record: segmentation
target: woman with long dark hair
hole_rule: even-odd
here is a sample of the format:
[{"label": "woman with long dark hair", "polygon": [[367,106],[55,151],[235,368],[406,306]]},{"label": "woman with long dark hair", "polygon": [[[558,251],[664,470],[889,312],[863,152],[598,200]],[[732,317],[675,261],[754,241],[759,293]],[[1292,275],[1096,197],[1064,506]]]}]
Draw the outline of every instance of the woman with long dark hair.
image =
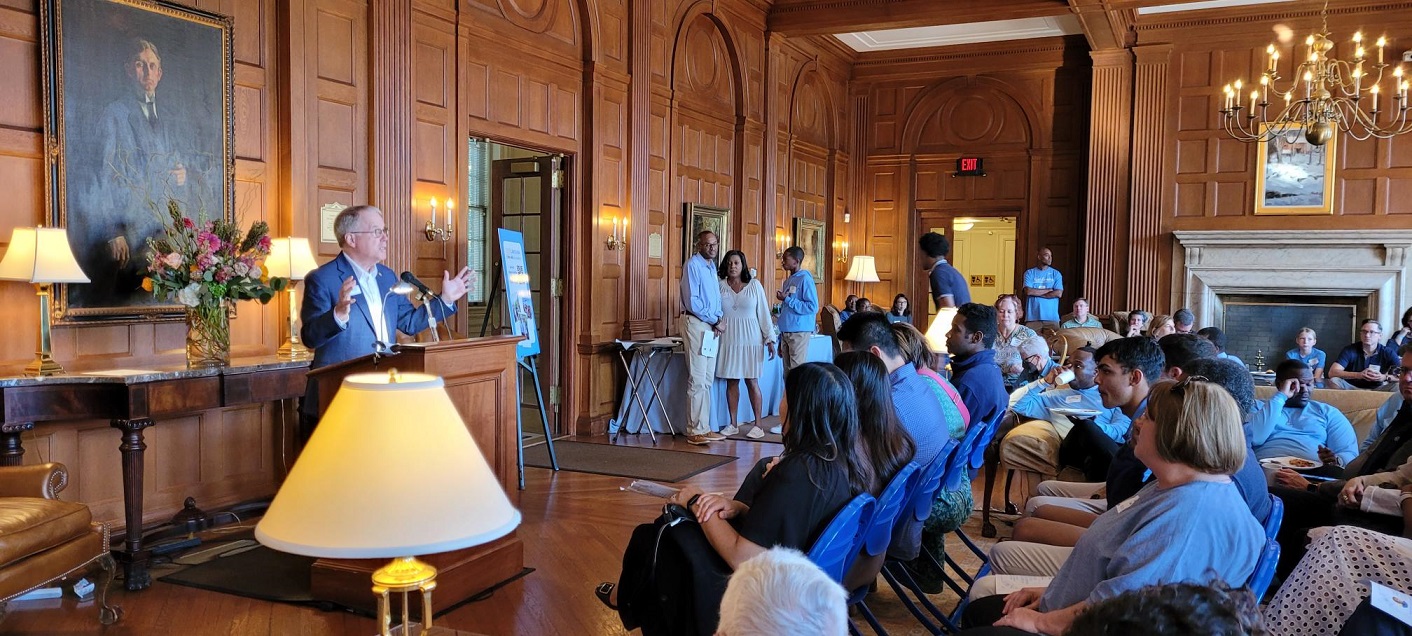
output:
[{"label": "woman with long dark hair", "polygon": [[860,438],[866,458],[876,472],[875,487],[870,491],[876,496],[903,466],[914,457],[916,444],[897,418],[891,395],[891,387],[886,366],[878,357],[867,351],[852,351],[839,354],[834,363],[849,377],[854,388],[858,405]]},{"label": "woman with long dark hair", "polygon": [[890,323],[903,322],[910,322],[912,314],[909,298],[904,294],[899,293],[895,297],[891,307],[885,315]]},{"label": "woman with long dark hair", "polygon": [[[679,524],[662,533],[660,524],[644,524],[635,529],[624,557],[620,612],[628,629],[642,627],[645,636],[656,634],[713,634],[728,575],[743,562],[775,546],[807,551],[834,515],[857,494],[875,491],[878,478],[860,443],[858,404],[851,381],[841,369],[826,363],[807,363],[793,369],[786,377],[787,412],[783,428],[783,454],[769,463],[757,487],[732,499],[689,485],[669,500],[687,508],[698,522]],[[615,585],[604,582],[595,593],[612,608]],[[690,609],[691,616],[681,616],[683,606]],[[652,567],[650,578],[640,570]]]},{"label": "woman with long dark hair", "polygon": [[[718,270],[722,303],[722,320],[726,326],[720,342],[716,376],[727,380],[727,399],[729,414],[729,425],[718,432],[729,437],[738,433],[738,415],[741,380],[745,382],[755,419],[747,424],[755,425],[762,417],[763,401],[758,381],[766,355],[774,358],[776,338],[770,316],[769,302],[760,283],[752,277],[744,253],[738,250],[730,250],[724,255]],[[754,440],[764,437],[765,432],[757,426],[752,426],[746,435]]]}]

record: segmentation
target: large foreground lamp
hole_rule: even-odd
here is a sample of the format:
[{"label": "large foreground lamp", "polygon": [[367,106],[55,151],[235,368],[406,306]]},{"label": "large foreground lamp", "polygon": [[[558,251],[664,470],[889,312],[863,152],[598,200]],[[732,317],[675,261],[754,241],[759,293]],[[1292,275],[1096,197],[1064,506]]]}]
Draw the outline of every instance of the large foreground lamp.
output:
[{"label": "large foreground lamp", "polygon": [[53,283],[90,283],[89,279],[79,266],[72,252],[65,228],[14,228],[8,249],[0,263],[0,280],[22,281],[34,284],[40,300],[39,349],[36,360],[26,367],[25,374],[32,376],[46,376],[62,373],[64,369],[52,357],[50,301]]},{"label": "large foreground lamp", "polygon": [[925,340],[929,348],[934,352],[938,353],[949,354],[946,342],[946,336],[952,325],[958,309],[954,307],[946,307],[940,309],[933,319],[924,335]]},{"label": "large foreground lamp", "polygon": [[[438,376],[395,372],[348,375],[257,528],[254,535],[263,544],[279,551],[324,558],[392,558],[390,563],[372,574],[372,590],[379,598],[379,626],[382,636],[392,634],[389,593],[402,593],[402,633],[428,633],[433,625],[430,593],[435,587],[436,569],[414,557],[485,544],[512,532],[521,520],[471,436]],[[422,592],[422,632],[414,632],[409,620],[408,594],[414,590]]]},{"label": "large foreground lamp", "polygon": [[[876,268],[875,258],[871,256],[861,255],[853,256],[850,268],[844,279],[848,281],[857,282],[862,284],[861,289],[865,291],[867,283],[880,281]],[[864,295],[860,291],[860,295]]]},{"label": "large foreground lamp", "polygon": [[280,359],[297,360],[307,360],[312,358],[312,352],[300,342],[297,320],[298,315],[295,290],[297,283],[318,266],[313,255],[307,238],[273,238],[270,254],[265,263],[269,276],[289,279],[290,283],[287,289],[289,304],[289,339],[278,349],[277,354]]}]

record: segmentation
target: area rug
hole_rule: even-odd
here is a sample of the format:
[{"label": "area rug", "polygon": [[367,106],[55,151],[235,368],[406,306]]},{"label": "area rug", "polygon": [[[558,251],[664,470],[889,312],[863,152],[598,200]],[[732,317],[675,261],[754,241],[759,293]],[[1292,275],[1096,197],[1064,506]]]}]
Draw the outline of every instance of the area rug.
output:
[{"label": "area rug", "polygon": [[[651,480],[661,482],[678,482],[736,460],[736,456],[709,454],[607,444],[556,440],[554,446],[560,469],[568,471]],[[542,444],[523,449],[525,466],[551,468],[547,447]]]},{"label": "area rug", "polygon": [[[327,611],[344,610],[373,618],[372,614],[317,598],[311,592],[310,569],[316,558],[280,552],[261,545],[238,547],[227,553],[196,565],[190,566],[158,578],[163,582],[262,600],[314,606]],[[467,600],[469,602],[488,597],[492,592],[532,572],[533,568],[525,568],[519,574]],[[438,612],[439,616],[465,603],[461,603]],[[213,547],[208,544],[195,549],[199,550]]]}]

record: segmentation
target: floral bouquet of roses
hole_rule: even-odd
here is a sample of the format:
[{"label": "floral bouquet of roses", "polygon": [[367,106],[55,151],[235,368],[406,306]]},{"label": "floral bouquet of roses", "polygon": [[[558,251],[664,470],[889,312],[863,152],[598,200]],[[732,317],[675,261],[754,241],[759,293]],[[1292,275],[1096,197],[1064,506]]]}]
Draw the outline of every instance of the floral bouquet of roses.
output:
[{"label": "floral bouquet of roses", "polygon": [[160,300],[173,300],[191,308],[214,304],[224,300],[255,300],[266,303],[287,285],[287,279],[268,278],[262,266],[270,251],[271,241],[267,224],[263,221],[254,222],[248,232],[242,232],[238,224],[224,219],[206,220],[203,216],[195,221],[183,215],[175,200],[168,204],[169,221],[164,218],[165,236],[147,239],[150,249],[148,278],[143,283]]},{"label": "floral bouquet of roses", "polygon": [[238,224],[224,219],[208,220],[202,214],[196,221],[184,216],[175,201],[168,203],[167,216],[163,221],[166,235],[148,239],[149,254],[148,275],[142,285],[160,300],[173,300],[187,307],[187,359],[190,366],[217,366],[229,363],[230,337],[228,306],[234,300],[256,300],[266,303],[286,287],[287,279],[268,277],[262,265],[272,249],[268,225],[263,221],[254,222],[248,232],[242,231]]}]

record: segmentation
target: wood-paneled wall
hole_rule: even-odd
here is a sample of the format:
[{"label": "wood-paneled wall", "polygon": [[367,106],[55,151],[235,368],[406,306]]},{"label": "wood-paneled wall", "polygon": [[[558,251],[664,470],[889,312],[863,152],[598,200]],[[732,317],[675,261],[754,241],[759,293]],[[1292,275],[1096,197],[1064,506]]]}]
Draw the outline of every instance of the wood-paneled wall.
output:
[{"label": "wood-paneled wall", "polygon": [[[1017,216],[1016,273],[1028,268],[1040,246],[1052,249],[1055,266],[1066,274],[1066,303],[1076,295],[1082,283],[1083,214],[1090,64],[1082,38],[1056,38],[863,55],[854,66],[852,94],[860,111],[864,152],[859,202],[842,234],[853,254],[875,255],[881,283],[868,286],[867,294],[886,304],[895,293],[907,293],[916,307],[929,303],[925,277],[921,275],[916,242],[922,217],[944,219],[962,216]],[[957,157],[982,156],[988,177],[953,178]],[[839,277],[833,296],[839,301],[854,288]]]}]

